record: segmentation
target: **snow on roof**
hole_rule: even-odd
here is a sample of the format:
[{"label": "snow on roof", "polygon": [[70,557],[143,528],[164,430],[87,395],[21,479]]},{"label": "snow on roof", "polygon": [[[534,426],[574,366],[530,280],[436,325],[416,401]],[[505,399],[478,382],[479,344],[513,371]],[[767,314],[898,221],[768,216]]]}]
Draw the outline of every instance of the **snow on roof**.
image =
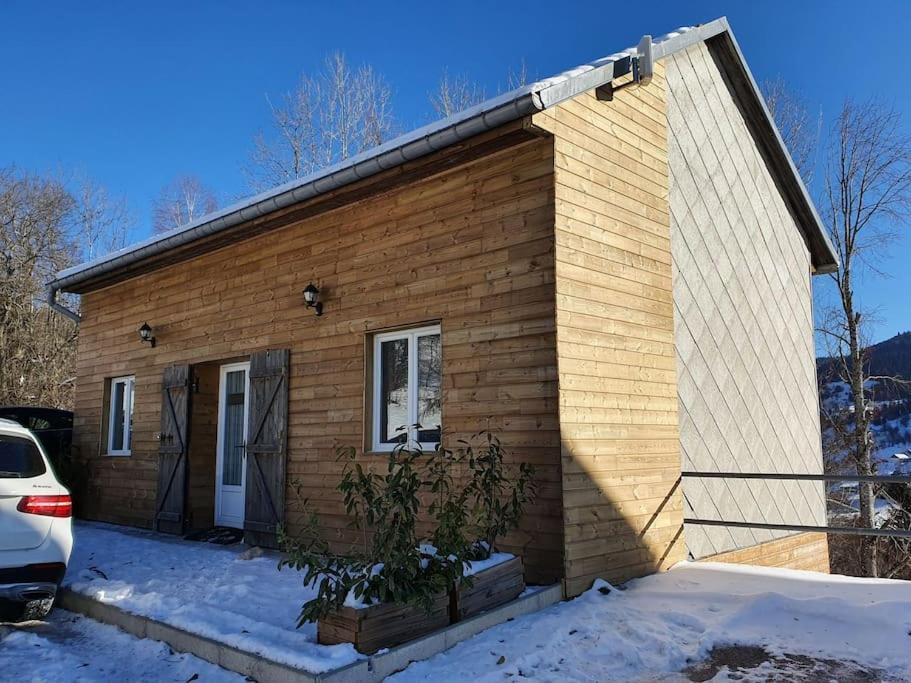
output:
[{"label": "snow on roof", "polygon": [[[57,291],[79,291],[79,285],[204,237],[282,208],[311,198],[436,151],[536,111],[541,111],[630,72],[629,57],[638,55],[638,48],[631,47],[498,96],[316,172],[238,202],[171,231],[157,235],[123,249],[59,272],[49,286],[50,300],[54,300]],[[837,261],[804,186],[791,161],[726,21],[723,17],[703,25],[682,27],[652,40],[652,54],[656,60],[718,35],[730,34],[736,57],[745,73],[751,89],[771,127],[774,144],[785,156],[792,172],[788,181],[795,185],[816,225],[801,228],[815,233],[828,246],[827,255],[820,256],[822,268],[837,265]]]}]

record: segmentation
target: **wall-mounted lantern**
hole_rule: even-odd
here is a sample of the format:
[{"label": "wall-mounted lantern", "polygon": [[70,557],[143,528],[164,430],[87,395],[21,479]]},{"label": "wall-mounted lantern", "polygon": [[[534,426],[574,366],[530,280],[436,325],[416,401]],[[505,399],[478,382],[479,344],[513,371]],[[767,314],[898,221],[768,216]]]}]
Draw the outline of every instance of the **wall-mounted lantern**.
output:
[{"label": "wall-mounted lantern", "polygon": [[149,343],[151,348],[155,348],[156,342],[152,329],[147,322],[144,322],[138,331],[139,336],[142,343]]},{"label": "wall-mounted lantern", "polygon": [[311,281],[303,291],[304,298],[307,308],[314,308],[316,316],[322,316],[323,305],[319,298],[320,291]]}]

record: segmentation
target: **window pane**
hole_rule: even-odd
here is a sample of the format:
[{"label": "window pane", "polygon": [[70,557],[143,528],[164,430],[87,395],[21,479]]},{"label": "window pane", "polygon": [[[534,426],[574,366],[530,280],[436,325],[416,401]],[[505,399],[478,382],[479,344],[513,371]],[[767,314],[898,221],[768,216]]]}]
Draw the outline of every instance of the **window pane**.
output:
[{"label": "window pane", "polygon": [[124,435],[124,394],[126,386],[124,382],[115,382],[112,387],[111,412],[112,428],[110,450],[115,451],[119,451],[124,449],[123,443]]},{"label": "window pane", "polygon": [[27,439],[5,435],[0,435],[0,479],[17,478],[31,478],[43,474],[46,470],[43,460],[34,443]]},{"label": "window pane", "polygon": [[417,408],[417,420],[421,427],[418,433],[418,442],[423,443],[436,443],[440,441],[441,423],[441,404],[442,400],[441,381],[441,341],[440,334],[417,337],[417,375],[418,385]]},{"label": "window pane", "polygon": [[380,431],[379,438],[381,443],[393,443],[403,441],[407,431],[400,429],[409,425],[408,412],[408,339],[397,339],[380,343],[380,364],[381,382],[380,405]]},{"label": "window pane", "polygon": [[242,475],[244,440],[244,404],[246,384],[246,370],[227,372],[225,386],[224,446],[222,480],[223,485],[241,486],[242,481]]}]

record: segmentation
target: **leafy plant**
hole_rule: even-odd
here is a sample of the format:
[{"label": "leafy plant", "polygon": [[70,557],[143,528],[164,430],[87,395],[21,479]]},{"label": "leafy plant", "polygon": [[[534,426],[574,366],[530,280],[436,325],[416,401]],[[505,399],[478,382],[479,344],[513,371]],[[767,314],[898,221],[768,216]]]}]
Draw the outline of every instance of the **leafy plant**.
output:
[{"label": "leafy plant", "polygon": [[[354,448],[339,448],[337,457],[345,462],[338,490],[342,493],[345,509],[352,519],[351,526],[361,531],[361,545],[345,553],[335,553],[319,533],[319,520],[303,498],[303,506],[307,511],[299,537],[291,538],[280,529],[278,538],[287,555],[278,566],[288,566],[303,572],[305,585],[316,588],[316,596],[303,605],[297,626],[320,618],[343,607],[351,596],[357,604],[393,603],[414,605],[430,610],[436,597],[456,584],[471,585],[472,578],[464,576],[466,561],[489,558],[497,539],[517,527],[525,505],[535,499],[534,468],[522,463],[513,477],[513,467],[506,464],[499,439],[486,432],[485,444],[477,450],[470,441],[454,452],[438,446],[430,455],[401,443],[389,455],[384,468],[364,468]],[[422,495],[432,500],[426,510],[435,524],[428,543],[421,543],[417,530],[423,506]]]},{"label": "leafy plant", "polygon": [[461,557],[469,554],[474,541],[470,537],[470,513],[468,502],[471,492],[468,487],[456,487],[452,473],[453,468],[460,466],[464,461],[464,453],[443,449],[439,444],[428,462],[428,483],[432,497],[428,512],[437,524],[431,538],[432,543],[440,555],[447,556],[453,555]]},{"label": "leafy plant", "polygon": [[339,455],[347,460],[339,490],[343,493],[346,510],[353,518],[353,525],[365,533],[365,562],[372,568],[370,577],[354,587],[354,597],[369,604],[374,601],[417,604],[429,609],[435,594],[448,588],[446,579],[438,570],[449,563],[428,552],[426,546],[421,546],[416,530],[421,503],[419,495],[424,484],[420,469],[420,460],[423,454],[420,449],[410,450],[401,443],[390,454],[384,475],[365,469],[357,462],[354,448],[342,449]]},{"label": "leafy plant", "polygon": [[317,595],[302,606],[298,626],[317,619],[344,606],[350,594],[358,604],[390,603],[411,604],[430,610],[437,595],[448,590],[455,578],[461,575],[464,558],[457,554],[442,556],[429,546],[419,542],[416,529],[421,506],[420,493],[426,484],[421,467],[422,451],[409,449],[403,444],[396,447],[388,458],[385,471],[379,472],[361,466],[354,448],[340,448],[337,456],[346,463],[338,489],[342,494],[346,510],[352,518],[352,526],[362,531],[362,547],[347,553],[334,553],[318,532],[318,517],[309,511],[302,534],[305,540],[296,540],[281,534],[280,542],[288,557],[279,564],[304,571],[304,585],[316,587]]},{"label": "leafy plant", "polygon": [[318,517],[313,511],[308,511],[301,534],[297,537],[289,537],[282,526],[278,530],[278,540],[286,555],[279,563],[279,569],[287,566],[304,573],[303,582],[305,586],[316,586],[317,596],[303,605],[297,623],[298,628],[308,621],[314,621],[328,613],[342,607],[349,592],[358,580],[363,568],[352,558],[330,552],[328,544],[320,536],[318,528]]},{"label": "leafy plant", "polygon": [[522,462],[513,476],[513,469],[504,462],[506,453],[499,439],[488,431],[474,436],[473,441],[479,438],[484,440],[482,447],[476,450],[472,442],[464,442],[464,456],[471,474],[467,488],[473,503],[471,514],[473,530],[477,540],[475,559],[487,559],[494,550],[497,539],[517,528],[526,505],[533,502],[537,495],[534,466]]}]

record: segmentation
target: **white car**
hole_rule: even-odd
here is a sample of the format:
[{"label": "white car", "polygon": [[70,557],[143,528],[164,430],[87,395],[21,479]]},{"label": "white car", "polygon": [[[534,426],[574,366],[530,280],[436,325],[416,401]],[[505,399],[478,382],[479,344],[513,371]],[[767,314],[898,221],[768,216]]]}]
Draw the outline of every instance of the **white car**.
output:
[{"label": "white car", "polygon": [[59,483],[39,442],[29,430],[12,421],[0,419],[0,599],[5,612],[11,612],[13,620],[41,619],[49,613],[58,587],[63,578],[72,548],[72,501],[68,490]]}]

